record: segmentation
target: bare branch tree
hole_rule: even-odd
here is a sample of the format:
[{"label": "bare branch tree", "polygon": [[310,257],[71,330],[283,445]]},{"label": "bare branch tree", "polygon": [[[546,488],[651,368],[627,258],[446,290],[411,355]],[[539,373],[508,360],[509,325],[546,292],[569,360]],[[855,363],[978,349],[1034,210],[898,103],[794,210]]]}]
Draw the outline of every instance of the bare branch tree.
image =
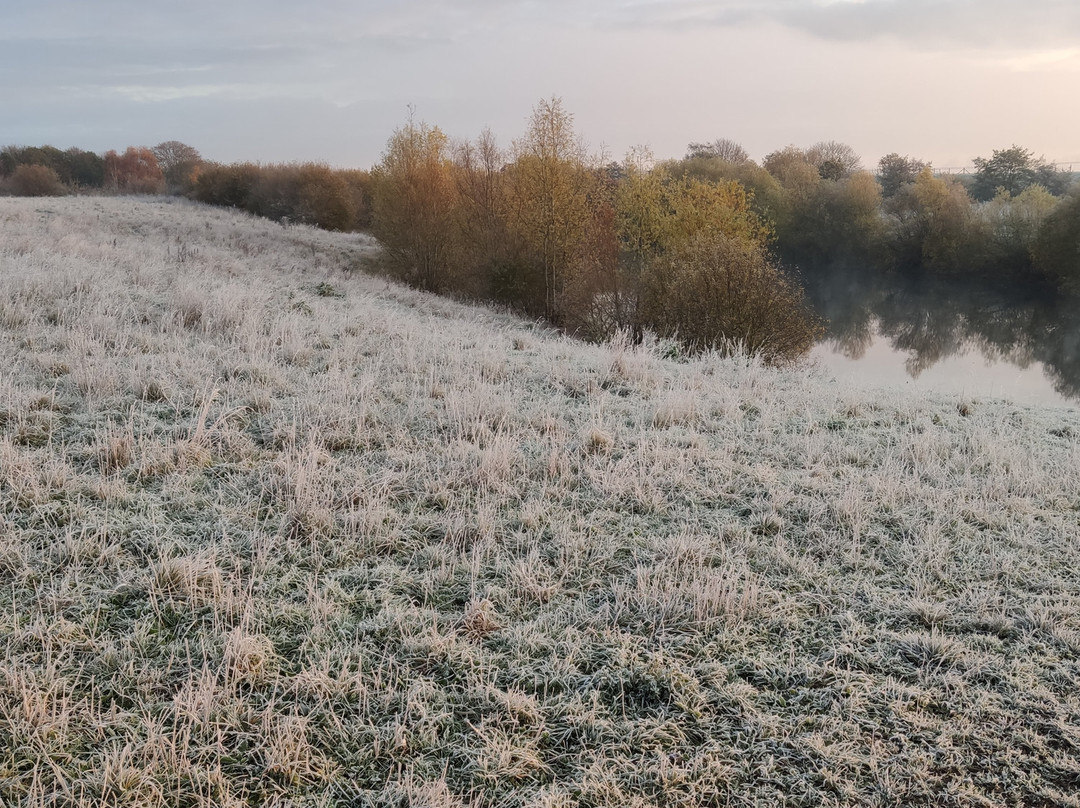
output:
[{"label": "bare branch tree", "polygon": [[717,159],[725,162],[739,164],[749,161],[749,155],[741,145],[729,139],[720,138],[708,143],[693,142],[687,145],[686,159]]}]

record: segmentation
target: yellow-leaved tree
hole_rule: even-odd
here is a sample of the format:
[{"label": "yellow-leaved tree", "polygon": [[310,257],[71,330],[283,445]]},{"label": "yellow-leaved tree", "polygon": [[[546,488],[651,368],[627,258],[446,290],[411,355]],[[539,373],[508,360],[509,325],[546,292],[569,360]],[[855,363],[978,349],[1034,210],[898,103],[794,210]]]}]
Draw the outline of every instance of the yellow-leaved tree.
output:
[{"label": "yellow-leaved tree", "polygon": [[645,263],[639,281],[638,317],[642,325],[661,335],[680,340],[690,351],[741,349],[761,355],[768,363],[784,363],[804,354],[819,334],[819,327],[804,299],[802,289],[771,262],[768,248],[773,236],[772,226],[754,212],[749,195],[740,183],[733,181],[714,183],[688,178],[667,182],[663,209],[667,219],[661,249]]},{"label": "yellow-leaved tree", "polygon": [[586,237],[590,208],[590,193],[597,181],[596,173],[588,167],[584,144],[574,131],[572,114],[565,110],[560,98],[554,97],[540,102],[534,109],[525,135],[513,143],[513,161],[507,168],[507,228],[521,245],[524,252],[523,271],[534,276],[543,290],[543,314],[552,321],[559,321],[562,297],[574,258]]},{"label": "yellow-leaved tree", "polygon": [[455,181],[448,137],[438,128],[410,120],[406,125],[396,130],[389,140],[380,162],[372,171],[373,220],[372,232],[379,240],[395,274],[418,287],[431,291],[442,291],[451,285],[454,262],[458,189]]},{"label": "yellow-leaved tree", "polygon": [[976,218],[967,192],[958,180],[935,177],[930,167],[925,167],[914,183],[905,186],[889,200],[888,209],[891,215],[893,228],[891,244],[897,262],[902,266],[922,267],[934,272],[951,273],[963,272],[983,262],[990,240],[986,224]]}]

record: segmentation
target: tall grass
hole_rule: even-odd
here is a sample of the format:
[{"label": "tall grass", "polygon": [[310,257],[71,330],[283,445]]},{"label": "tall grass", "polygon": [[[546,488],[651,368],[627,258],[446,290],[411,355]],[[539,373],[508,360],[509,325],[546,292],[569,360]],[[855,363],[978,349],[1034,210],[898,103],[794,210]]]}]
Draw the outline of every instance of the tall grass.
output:
[{"label": "tall grass", "polygon": [[0,802],[9,805],[899,805],[1080,805],[1080,416],[1074,411],[840,388],[811,367],[773,370],[748,357],[666,360],[664,343],[584,345],[512,317],[410,291],[362,273],[375,248],[361,236],[328,233],[180,202],[68,198],[0,201],[0,605]]}]

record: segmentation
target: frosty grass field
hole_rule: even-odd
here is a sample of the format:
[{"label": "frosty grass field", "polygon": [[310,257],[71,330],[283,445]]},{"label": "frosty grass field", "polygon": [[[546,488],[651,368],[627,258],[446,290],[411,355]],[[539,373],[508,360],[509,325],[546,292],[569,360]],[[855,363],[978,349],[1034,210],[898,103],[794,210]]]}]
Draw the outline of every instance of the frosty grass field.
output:
[{"label": "frosty grass field", "polygon": [[377,256],[367,238],[286,226],[188,203],[108,198],[0,199],[0,805],[13,806],[303,806],[1080,805],[1080,413],[1069,410],[841,387],[811,366],[775,371],[745,358],[666,359],[666,345],[585,345],[509,315],[415,293],[363,271]]}]

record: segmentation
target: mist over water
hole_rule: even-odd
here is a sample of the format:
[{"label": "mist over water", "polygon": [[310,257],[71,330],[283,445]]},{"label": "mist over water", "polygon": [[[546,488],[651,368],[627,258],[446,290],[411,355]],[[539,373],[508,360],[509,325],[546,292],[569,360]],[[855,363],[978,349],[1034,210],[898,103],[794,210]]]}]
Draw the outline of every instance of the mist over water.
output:
[{"label": "mist over water", "polygon": [[893,385],[968,396],[1003,398],[1025,403],[1080,407],[1080,300],[1064,297],[1032,284],[978,283],[958,279],[881,277],[874,269],[839,268],[803,277],[809,299],[819,315],[827,321],[825,335],[811,357],[843,382],[859,385]]}]

